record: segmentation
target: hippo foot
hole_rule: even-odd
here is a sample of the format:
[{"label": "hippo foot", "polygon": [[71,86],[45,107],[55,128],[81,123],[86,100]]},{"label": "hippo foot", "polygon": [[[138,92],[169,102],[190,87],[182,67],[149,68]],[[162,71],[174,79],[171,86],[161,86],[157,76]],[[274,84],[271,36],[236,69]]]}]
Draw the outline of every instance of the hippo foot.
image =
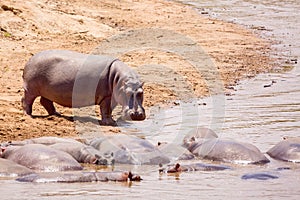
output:
[{"label": "hippo foot", "polygon": [[53,116],[56,117],[60,117],[68,119],[69,121],[72,121],[72,118],[69,119],[69,118],[64,116],[58,112],[54,111],[56,112],[50,113],[47,114],[49,115],[31,115],[33,114],[29,115],[29,116],[34,119],[37,118],[45,118],[49,120],[53,120]]},{"label": "hippo foot", "polygon": [[105,119],[99,120],[99,124],[101,125],[110,126],[117,126],[117,122],[111,118],[107,118]]},{"label": "hippo foot", "polygon": [[48,117],[51,116],[63,117],[62,116],[59,112],[53,111],[55,112],[49,113],[48,112]]},{"label": "hippo foot", "polygon": [[51,115],[54,115],[59,117],[63,116],[58,112],[56,110],[53,114],[52,112]]}]

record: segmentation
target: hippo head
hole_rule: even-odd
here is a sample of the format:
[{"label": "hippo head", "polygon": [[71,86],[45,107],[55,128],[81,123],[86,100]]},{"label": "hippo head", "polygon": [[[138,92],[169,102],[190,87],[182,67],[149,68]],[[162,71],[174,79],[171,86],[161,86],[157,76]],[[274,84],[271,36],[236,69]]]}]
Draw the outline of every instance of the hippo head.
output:
[{"label": "hippo head", "polygon": [[134,121],[144,120],[146,117],[145,111],[142,105],[143,103],[143,83],[137,82],[131,82],[129,81],[124,83],[123,88],[122,102],[121,105],[123,106],[122,111],[122,118],[126,120],[136,120]]},{"label": "hippo head", "polygon": [[188,133],[187,134],[184,138],[183,141],[183,146],[187,148],[191,151],[194,147],[207,140],[218,138],[218,135],[212,130],[208,128],[202,127],[196,127]]},{"label": "hippo head", "polygon": [[128,174],[128,179],[131,181],[139,181],[143,180],[139,175],[133,174],[130,172],[129,173],[125,173],[127,176]]}]

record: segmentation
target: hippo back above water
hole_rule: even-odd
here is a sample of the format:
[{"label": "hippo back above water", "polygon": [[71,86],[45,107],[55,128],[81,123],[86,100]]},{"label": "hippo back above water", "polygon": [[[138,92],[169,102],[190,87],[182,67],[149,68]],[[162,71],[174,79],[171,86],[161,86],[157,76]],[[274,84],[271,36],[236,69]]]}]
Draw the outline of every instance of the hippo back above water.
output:
[{"label": "hippo back above water", "polygon": [[29,144],[22,146],[10,146],[6,147],[4,151],[1,156],[1,157],[14,162],[18,164],[29,168],[30,169],[35,170],[46,171],[50,172],[57,171],[81,170],[83,169],[81,165],[69,154],[65,152],[57,150],[47,146],[39,144]]},{"label": "hippo back above water", "polygon": [[279,160],[291,162],[300,163],[300,138],[293,138],[284,137],[284,140],[280,142],[273,147],[269,150],[267,152],[268,155],[273,158]]},{"label": "hippo back above water", "polygon": [[183,140],[183,146],[187,148],[191,152],[195,155],[201,158],[206,159],[225,162],[247,164],[264,164],[270,162],[268,158],[267,159],[258,148],[252,144],[246,143],[230,140],[219,139],[217,134],[213,130],[206,128],[195,128],[186,135]]},{"label": "hippo back above water", "polygon": [[32,115],[32,105],[37,96],[41,96],[40,102],[50,115],[57,113],[52,102],[68,107],[83,107],[93,105],[100,105],[102,120],[102,124],[114,124],[111,113],[115,106],[118,104],[122,105],[123,111],[123,117],[127,120],[145,120],[145,112],[142,105],[143,101],[143,93],[142,84],[137,74],[125,64],[117,59],[105,56],[83,54],[71,51],[61,50],[47,50],[34,55],[27,63],[24,69],[23,75],[25,95],[22,99],[22,104],[25,111],[28,115]]}]

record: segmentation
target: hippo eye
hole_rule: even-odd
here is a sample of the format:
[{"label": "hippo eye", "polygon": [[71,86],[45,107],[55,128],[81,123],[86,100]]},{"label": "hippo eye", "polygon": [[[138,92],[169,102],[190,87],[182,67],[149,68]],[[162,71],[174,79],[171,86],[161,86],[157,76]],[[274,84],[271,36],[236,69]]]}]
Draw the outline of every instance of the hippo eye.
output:
[{"label": "hippo eye", "polygon": [[132,89],[130,88],[126,88],[125,92],[128,97],[130,97],[132,94]]},{"label": "hippo eye", "polygon": [[125,92],[127,93],[131,93],[132,92],[132,88],[128,87],[125,87]]},{"label": "hippo eye", "polygon": [[115,81],[116,83],[119,82],[120,77],[118,76],[117,75],[115,80],[117,81]]}]

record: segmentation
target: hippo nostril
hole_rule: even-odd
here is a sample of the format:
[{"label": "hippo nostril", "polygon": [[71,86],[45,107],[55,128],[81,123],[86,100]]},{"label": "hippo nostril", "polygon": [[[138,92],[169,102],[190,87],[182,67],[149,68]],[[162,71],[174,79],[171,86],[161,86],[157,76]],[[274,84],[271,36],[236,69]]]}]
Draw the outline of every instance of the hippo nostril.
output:
[{"label": "hippo nostril", "polygon": [[138,112],[138,120],[144,120],[146,116],[145,115],[145,114],[140,112],[139,114]]},{"label": "hippo nostril", "polygon": [[145,114],[141,113],[139,115],[140,119],[144,120],[145,118]]},{"label": "hippo nostril", "polygon": [[132,119],[135,115],[135,113],[134,112],[130,112],[129,114]]}]

